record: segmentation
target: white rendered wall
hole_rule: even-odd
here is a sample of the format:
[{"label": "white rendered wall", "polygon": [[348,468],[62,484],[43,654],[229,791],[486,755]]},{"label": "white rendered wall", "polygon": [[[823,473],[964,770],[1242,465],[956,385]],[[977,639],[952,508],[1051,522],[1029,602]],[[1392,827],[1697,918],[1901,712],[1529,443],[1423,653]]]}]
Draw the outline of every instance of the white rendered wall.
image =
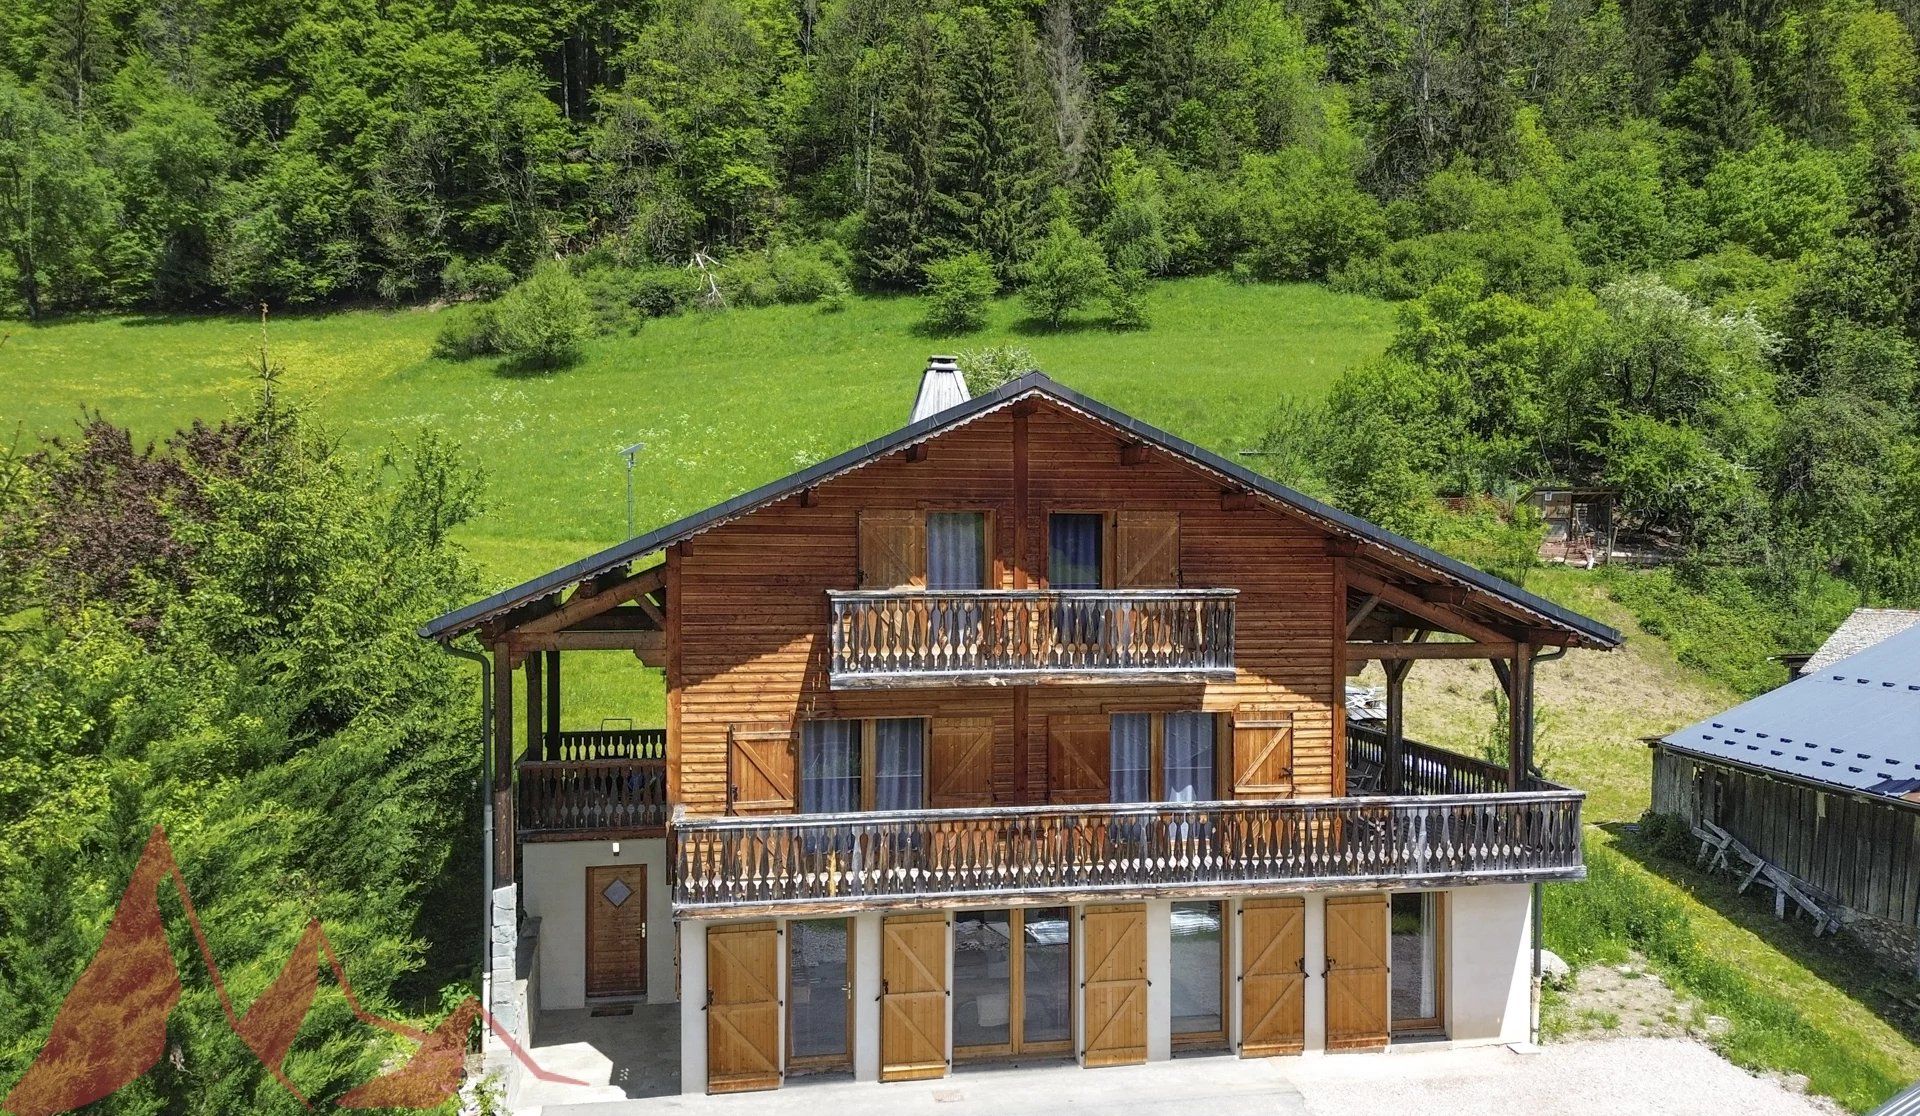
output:
[{"label": "white rendered wall", "polygon": [[880,1042],[881,1008],[881,914],[877,912],[859,913],[851,919],[853,1022],[852,1049],[855,1081],[878,1081],[881,1062]]},{"label": "white rendered wall", "polygon": [[1303,954],[1307,975],[1304,991],[1304,1053],[1324,1054],[1326,1046],[1326,970],[1325,894],[1309,893],[1303,896]]},{"label": "white rendered wall", "polygon": [[683,991],[681,998],[681,1084],[683,1094],[705,1094],[707,1079],[705,993],[707,978],[706,922],[686,919],[679,924],[679,946],[682,959],[680,974]]},{"label": "white rendered wall", "polygon": [[1172,981],[1171,950],[1171,900],[1152,900],[1145,903],[1147,1002],[1146,1055],[1148,1062],[1171,1060],[1171,1003]]},{"label": "white rendered wall", "polygon": [[612,841],[525,842],[521,855],[522,900],[528,915],[542,919],[538,952],[540,1009],[577,1009],[585,1007],[586,895],[587,868],[598,866],[645,864],[647,881],[647,1002],[668,1004],[676,999],[675,942],[664,838],[619,840],[619,855],[614,855]]},{"label": "white rendered wall", "polygon": [[1531,888],[1527,885],[1478,885],[1450,890],[1446,896],[1446,1031],[1455,1044],[1526,1042],[1529,1038],[1531,978]]}]

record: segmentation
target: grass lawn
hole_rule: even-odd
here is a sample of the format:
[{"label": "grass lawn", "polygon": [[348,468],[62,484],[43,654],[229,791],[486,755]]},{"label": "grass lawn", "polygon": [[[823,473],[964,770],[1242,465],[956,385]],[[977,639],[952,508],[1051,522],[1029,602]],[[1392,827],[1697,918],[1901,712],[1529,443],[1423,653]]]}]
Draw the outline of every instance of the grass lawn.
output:
[{"label": "grass lawn", "polygon": [[[679,518],[903,425],[927,355],[989,345],[1024,344],[1049,375],[1174,433],[1228,455],[1257,441],[1280,398],[1323,394],[1340,371],[1383,352],[1394,324],[1391,305],[1310,285],[1246,285],[1207,277],[1155,284],[1147,300],[1153,328],[1121,334],[1093,326],[1036,332],[1012,299],[997,303],[987,329],[961,338],[924,337],[916,327],[924,312],[919,298],[855,298],[838,314],[797,306],[682,315],[589,343],[577,365],[546,375],[511,375],[494,359],[448,362],[430,354],[442,317],[429,309],[274,316],[268,339],[288,392],[350,446],[370,449],[425,427],[440,428],[468,447],[488,472],[488,507],[463,534],[490,590],[511,585],[613,544],[625,533],[625,478],[619,448],[637,441],[648,444],[635,475],[636,528],[642,530]],[[248,367],[261,341],[257,317],[69,319],[42,326],[0,322],[0,414],[20,423],[29,439],[69,431],[81,407],[94,407],[145,436],[162,436],[196,417],[216,418],[244,406],[257,385]],[[662,713],[658,674],[613,654],[568,657],[568,722],[590,727],[616,715],[655,725]]]}]

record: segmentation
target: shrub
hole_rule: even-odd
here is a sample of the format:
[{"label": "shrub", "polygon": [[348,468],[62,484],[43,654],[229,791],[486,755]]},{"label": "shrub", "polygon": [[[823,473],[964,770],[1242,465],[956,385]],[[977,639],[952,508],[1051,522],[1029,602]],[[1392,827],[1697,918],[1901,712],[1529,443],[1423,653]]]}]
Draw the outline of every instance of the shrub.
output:
[{"label": "shrub", "polygon": [[1040,370],[1032,352],[1024,346],[1007,345],[961,351],[956,359],[971,394],[978,395],[1032,372]]},{"label": "shrub", "polygon": [[635,328],[646,318],[670,316],[695,306],[704,290],[704,285],[698,273],[691,269],[666,265],[632,267],[603,266],[590,269],[580,277],[592,304],[595,321],[602,332]]},{"label": "shrub", "polygon": [[494,334],[495,320],[493,304],[478,304],[453,307],[443,312],[443,321],[433,347],[434,355],[451,360],[463,360],[496,353]]},{"label": "shrub", "polygon": [[1057,217],[1050,223],[1048,234],[1034,252],[1023,269],[1025,284],[1021,297],[1031,313],[1051,327],[1057,327],[1069,315],[1103,293],[1108,283],[1107,262],[1098,245],[1085,235],[1066,217]]},{"label": "shrub", "polygon": [[1112,328],[1126,330],[1145,329],[1151,324],[1145,305],[1145,297],[1148,285],[1147,271],[1141,267],[1115,267],[1106,293],[1109,310],[1109,323]]},{"label": "shrub", "polygon": [[729,304],[739,306],[763,306],[781,304],[801,304],[846,297],[848,265],[843,248],[827,241],[796,244],[775,244],[762,251],[733,256],[720,268],[717,280]]},{"label": "shrub", "polygon": [[494,342],[498,350],[529,366],[550,368],[571,361],[580,346],[594,331],[593,307],[584,286],[571,273],[563,262],[553,261],[540,264],[533,273],[494,304]]},{"label": "shrub", "polygon": [[513,272],[506,266],[494,260],[472,260],[456,257],[448,262],[441,275],[441,287],[451,297],[489,299],[499,296],[514,283]]},{"label": "shrub", "polygon": [[928,310],[923,326],[931,332],[946,333],[970,332],[984,326],[988,307],[999,286],[991,264],[980,252],[967,252],[932,263],[926,269]]}]

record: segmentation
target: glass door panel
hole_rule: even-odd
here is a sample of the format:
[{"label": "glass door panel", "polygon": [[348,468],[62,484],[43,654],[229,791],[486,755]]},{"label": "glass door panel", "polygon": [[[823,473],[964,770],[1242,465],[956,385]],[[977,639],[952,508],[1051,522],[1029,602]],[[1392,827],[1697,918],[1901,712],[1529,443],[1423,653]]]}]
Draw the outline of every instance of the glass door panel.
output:
[{"label": "glass door panel", "polygon": [[849,1020],[850,1006],[850,982],[847,920],[826,919],[788,922],[789,1036],[791,1064],[797,1068],[845,1068],[850,1066]]},{"label": "glass door panel", "polygon": [[1440,928],[1440,894],[1430,892],[1394,894],[1391,898],[1391,1003],[1392,1025],[1395,1030],[1435,1029],[1441,1025],[1439,966]]},{"label": "glass door panel", "polygon": [[1016,1040],[1022,1050],[1049,1044],[1067,1044],[1071,1038],[1072,1013],[1070,910],[1065,907],[1029,909],[1019,912],[1024,927],[1020,939],[1024,957],[1021,967],[1023,979],[1021,1025]]},{"label": "glass door panel", "polygon": [[953,994],[953,1041],[956,1049],[976,1053],[1011,1052],[1012,1032],[1012,956],[1014,951],[1011,912],[1004,910],[960,911],[955,918]]},{"label": "glass door panel", "polygon": [[1224,964],[1223,904],[1215,902],[1175,902],[1171,914],[1171,1032],[1175,1041],[1200,1041],[1224,1038],[1223,988]]}]

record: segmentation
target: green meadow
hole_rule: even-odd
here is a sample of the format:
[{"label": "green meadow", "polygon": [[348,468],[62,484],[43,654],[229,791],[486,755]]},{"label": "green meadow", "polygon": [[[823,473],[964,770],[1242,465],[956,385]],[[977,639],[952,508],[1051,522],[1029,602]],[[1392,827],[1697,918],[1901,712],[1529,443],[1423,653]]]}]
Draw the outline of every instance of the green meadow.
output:
[{"label": "green meadow", "polygon": [[[1038,332],[1013,299],[997,304],[987,328],[961,338],[925,336],[917,326],[925,311],[917,297],[854,298],[838,313],[800,305],[697,313],[650,321],[636,331],[597,338],[571,367],[545,374],[517,374],[496,358],[449,362],[431,353],[445,313],[422,309],[272,315],[265,335],[271,360],[284,368],[282,388],[347,445],[367,452],[431,426],[461,442],[487,473],[487,507],[463,534],[488,590],[504,588],[620,541],[626,529],[624,445],[646,443],[634,473],[635,527],[644,532],[892,430],[904,422],[927,355],[1008,343],[1029,347],[1041,369],[1060,381],[1216,451],[1230,454],[1259,440],[1278,400],[1322,394],[1341,371],[1384,351],[1395,319],[1391,305],[1310,285],[1245,285],[1206,277],[1157,284],[1150,295],[1151,329],[1119,333],[1091,325]],[[196,418],[216,419],[243,407],[259,385],[251,367],[263,339],[257,315],[207,317],[102,317],[0,325],[0,411],[27,441],[71,431],[83,408],[94,408],[143,437],[161,437]],[[654,724],[661,714],[657,673],[611,655],[569,656],[567,719],[585,728],[613,716]]]}]

